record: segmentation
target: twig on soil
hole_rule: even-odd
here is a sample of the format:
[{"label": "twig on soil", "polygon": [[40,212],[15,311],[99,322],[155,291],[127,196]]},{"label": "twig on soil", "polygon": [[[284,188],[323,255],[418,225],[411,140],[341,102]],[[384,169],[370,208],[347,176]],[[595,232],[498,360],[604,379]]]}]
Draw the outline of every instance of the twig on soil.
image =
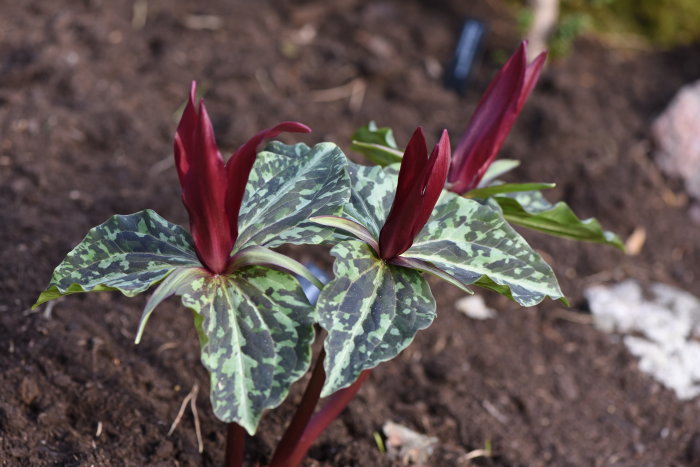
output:
[{"label": "twig on soil", "polygon": [[170,428],[168,432],[168,436],[171,436],[174,431],[179,424],[184,413],[187,405],[190,401],[192,392],[190,392],[183,400],[180,408],[177,415]]},{"label": "twig on soil", "polygon": [[204,449],[201,431],[201,427],[197,408],[196,403],[197,396],[199,388],[197,382],[193,388],[194,394],[190,401],[190,405],[192,413],[194,418],[195,429],[198,445],[198,449],[199,453],[202,453]]},{"label": "twig on soil", "polygon": [[646,241],[646,229],[640,226],[635,228],[635,229],[632,233],[627,239],[625,243],[625,249],[627,254],[633,256],[638,255],[641,251]]},{"label": "twig on soil", "polygon": [[61,299],[57,300],[56,300],[48,302],[44,310],[43,317],[48,320],[50,320],[52,316],[52,312],[56,304],[63,300]]},{"label": "twig on soil", "polygon": [[185,28],[196,30],[204,30],[215,31],[222,28],[224,24],[224,22],[221,17],[214,15],[198,15],[192,14],[186,16],[184,20]]},{"label": "twig on soil", "polygon": [[482,403],[482,405],[487,412],[498,421],[504,425],[507,425],[509,421],[508,417],[505,415],[491,403],[485,399]]},{"label": "twig on soil", "polygon": [[189,403],[193,415],[197,440],[198,444],[198,449],[201,454],[203,451],[203,442],[201,432],[201,427],[199,419],[198,412],[196,405],[196,400],[199,390],[199,385],[195,382],[190,392],[186,395],[181,404],[179,411],[168,432],[168,436],[170,437],[179,424],[184,414],[188,403]]},{"label": "twig on soil", "polygon": [[173,342],[167,342],[158,347],[157,352],[159,354],[167,350],[169,350],[177,347],[178,345],[177,343]]},{"label": "twig on soil", "polygon": [[91,354],[91,367],[93,375],[97,372],[97,361],[99,348],[105,343],[101,338],[94,337],[91,341],[92,345]]},{"label": "twig on soil", "polygon": [[261,90],[266,94],[271,95],[276,88],[276,86],[269,76],[266,70],[262,68],[260,68],[255,71],[255,76],[256,80],[260,86]]},{"label": "twig on soil", "polygon": [[147,20],[148,12],[148,0],[136,0],[133,6],[131,23],[133,28],[137,30],[142,29],[145,25]]},{"label": "twig on soil", "polygon": [[168,157],[162,159],[151,166],[149,170],[149,175],[152,177],[159,175],[174,166],[174,162],[173,157],[169,155]]},{"label": "twig on soil", "polygon": [[477,449],[469,452],[462,456],[462,459],[469,461],[477,458],[484,457],[491,457],[492,453],[489,451],[485,449]]},{"label": "twig on soil", "polygon": [[344,85],[329,89],[321,90],[312,92],[312,100],[315,102],[332,102],[349,98],[349,107],[352,112],[357,112],[361,107],[364,100],[366,85],[365,81],[361,78],[357,78]]}]

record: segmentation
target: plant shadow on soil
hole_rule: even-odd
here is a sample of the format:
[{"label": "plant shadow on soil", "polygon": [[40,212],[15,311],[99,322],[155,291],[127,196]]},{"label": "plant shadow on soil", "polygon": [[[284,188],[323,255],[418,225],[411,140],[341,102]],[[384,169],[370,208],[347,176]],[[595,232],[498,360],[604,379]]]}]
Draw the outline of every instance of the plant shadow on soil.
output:
[{"label": "plant shadow on soil", "polygon": [[[433,137],[446,125],[455,141],[498,64],[492,58],[514,50],[518,42],[513,19],[494,2],[289,2],[233,2],[218,0],[197,9],[183,1],[147,0],[124,2],[56,0],[3,3],[0,26],[0,265],[0,461],[9,465],[221,465],[225,427],[212,416],[208,400],[208,378],[200,363],[191,317],[174,299],[161,306],[150,321],[143,343],[136,348],[132,342],[145,297],[131,299],[107,293],[72,296],[32,313],[28,311],[52,270],[89,229],[114,214],[152,208],[171,221],[187,225],[170,153],[177,110],[192,78],[203,86],[221,147],[229,151],[259,129],[286,119],[301,120],[316,130],[305,141],[333,140],[347,150],[352,130],[372,119],[395,128],[399,143],[420,123]],[[478,465],[659,465],[700,463],[700,408],[697,401],[683,403],[640,371],[621,343],[594,330],[584,309],[582,290],[585,285],[628,277],[670,283],[699,295],[700,259],[698,228],[687,217],[689,204],[678,181],[663,178],[652,163],[648,126],[682,84],[700,77],[700,47],[685,47],[663,52],[613,50],[591,39],[578,41],[573,55],[548,67],[501,154],[524,161],[513,180],[558,182],[549,199],[564,199],[583,217],[596,216],[605,227],[627,236],[637,227],[645,227],[648,241],[641,255],[630,257],[606,247],[555,240],[526,232],[527,239],[550,260],[574,306],[569,311],[552,302],[525,311],[491,294],[485,300],[500,312],[497,320],[470,321],[453,307],[461,292],[433,280],[439,307],[437,321],[394,361],[376,369],[354,402],[313,448],[305,465],[398,465],[379,452],[372,436],[389,419],[441,439],[431,465],[465,465],[464,453],[492,444],[494,457],[474,460]],[[464,99],[442,88],[438,65],[448,63],[462,17],[486,18],[492,28],[485,56]],[[297,383],[284,406],[266,415],[246,454],[250,464],[266,463],[303,387]],[[185,396],[196,381],[202,387],[198,401],[205,451],[199,454],[190,412],[171,437],[166,434]],[[340,87],[357,78],[365,90],[359,106],[315,91]],[[293,252],[328,267],[331,259],[316,249]]]}]

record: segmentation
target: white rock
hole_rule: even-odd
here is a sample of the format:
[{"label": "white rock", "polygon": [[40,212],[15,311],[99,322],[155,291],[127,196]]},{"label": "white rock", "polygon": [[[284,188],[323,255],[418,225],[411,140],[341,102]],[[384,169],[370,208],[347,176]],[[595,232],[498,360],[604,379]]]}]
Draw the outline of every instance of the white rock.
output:
[{"label": "white rock", "polygon": [[472,295],[471,296],[467,296],[460,299],[454,304],[456,308],[467,316],[473,319],[484,320],[494,318],[496,314],[495,310],[487,307],[481,295]]},{"label": "white rock", "polygon": [[664,385],[674,390],[679,399],[690,399],[700,395],[700,341],[700,299],[686,292],[664,284],[653,284],[651,287],[652,299],[644,298],[641,286],[635,280],[628,280],[610,287],[600,286],[589,287],[585,292],[593,314],[596,327],[608,333],[634,334],[625,336],[624,342],[631,353],[639,358],[639,369],[650,374]]},{"label": "white rock", "polygon": [[435,445],[438,443],[438,439],[434,437],[429,437],[416,432],[404,426],[389,421],[384,424],[383,429],[386,439],[387,452],[392,459],[398,459],[406,464],[410,463],[415,465],[422,466],[426,465],[428,459],[432,453]]}]

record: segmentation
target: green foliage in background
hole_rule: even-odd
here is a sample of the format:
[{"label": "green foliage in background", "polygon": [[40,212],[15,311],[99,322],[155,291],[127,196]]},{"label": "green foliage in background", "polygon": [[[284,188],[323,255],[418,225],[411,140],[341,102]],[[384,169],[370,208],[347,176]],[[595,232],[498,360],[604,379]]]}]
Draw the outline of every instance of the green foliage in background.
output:
[{"label": "green foliage in background", "polygon": [[[607,35],[632,36],[657,47],[669,47],[687,44],[700,40],[700,0],[561,0],[559,20],[557,26],[550,39],[550,52],[556,56],[567,55],[574,39],[584,32],[593,31]],[[529,2],[517,1],[518,5],[522,8],[518,17],[520,26],[526,30],[532,22],[532,12]]]}]

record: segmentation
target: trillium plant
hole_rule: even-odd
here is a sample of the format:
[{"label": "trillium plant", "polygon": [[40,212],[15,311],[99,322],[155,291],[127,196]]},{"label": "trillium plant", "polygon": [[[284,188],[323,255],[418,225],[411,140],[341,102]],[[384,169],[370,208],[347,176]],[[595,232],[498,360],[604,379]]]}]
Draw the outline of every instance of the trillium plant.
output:
[{"label": "trillium plant", "polygon": [[[214,414],[228,425],[226,465],[242,466],[246,433],[253,435],[265,411],[281,405],[293,383],[310,370],[315,333],[324,340],[302,399],[269,465],[298,466],[315,439],[344,409],[376,366],[397,356],[435,318],[436,306],[426,275],[433,275],[471,294],[474,286],[493,290],[524,306],[533,306],[547,297],[566,302],[551,268],[510,225],[516,224],[559,236],[622,247],[619,239],[592,219],[580,220],[565,203],[550,204],[541,193],[549,183],[502,183],[497,177],[519,165],[517,161],[494,159],[540,74],[545,54],[528,63],[523,43],[493,79],[453,152],[445,130],[430,151],[422,129],[418,127],[402,151],[389,130],[371,123],[354,133],[352,146],[376,165],[368,166],[351,163],[337,145],[330,143],[288,145],[270,140],[283,132],[305,133],[311,130],[299,122],[284,122],[255,135],[224,162],[203,102],[196,103],[194,83],[175,134],[174,155],[185,207],[189,215],[189,232],[149,210],[113,217],[91,230],[55,270],[47,289],[41,294],[35,306],[64,295],[115,289],[130,297],[156,286],[145,306],[135,339],[138,344],[153,309],[170,296],[179,296],[184,306],[192,311],[201,346],[201,361],[210,374],[210,396]],[[335,260],[332,279],[324,285],[302,264],[274,250],[284,244],[327,244]],[[299,282],[304,278],[320,290],[317,301],[311,304]]]}]

